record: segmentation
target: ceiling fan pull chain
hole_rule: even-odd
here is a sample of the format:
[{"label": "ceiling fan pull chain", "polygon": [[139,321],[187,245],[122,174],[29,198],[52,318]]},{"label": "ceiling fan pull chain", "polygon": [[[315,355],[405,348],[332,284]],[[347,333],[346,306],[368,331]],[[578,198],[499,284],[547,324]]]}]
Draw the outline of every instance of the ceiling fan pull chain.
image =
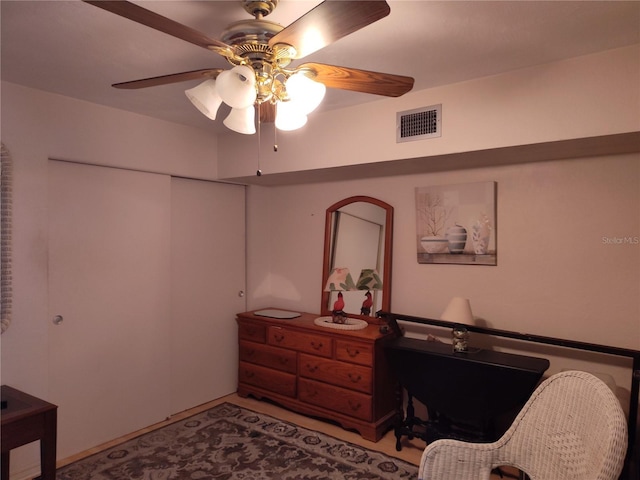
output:
[{"label": "ceiling fan pull chain", "polygon": [[277,128],[274,128],[274,143],[273,148],[274,152],[276,152],[278,151],[277,136]]},{"label": "ceiling fan pull chain", "polygon": [[261,114],[262,102],[258,102],[258,116],[257,114],[258,120],[257,119],[258,125],[257,131],[258,147],[258,168],[256,172],[257,177],[262,175],[261,166],[261,161],[260,163],[261,157]]}]

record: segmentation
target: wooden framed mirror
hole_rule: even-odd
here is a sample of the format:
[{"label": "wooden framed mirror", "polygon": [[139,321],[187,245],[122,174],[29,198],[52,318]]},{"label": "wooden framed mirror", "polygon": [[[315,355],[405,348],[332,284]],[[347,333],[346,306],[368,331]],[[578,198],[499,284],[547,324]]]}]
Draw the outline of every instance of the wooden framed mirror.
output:
[{"label": "wooden framed mirror", "polygon": [[330,316],[339,291],[327,291],[327,282],[332,271],[336,268],[348,268],[354,284],[357,284],[363,269],[375,269],[382,282],[382,288],[370,290],[373,304],[368,315],[361,314],[362,303],[366,300],[367,289],[345,291],[341,291],[345,305],[343,310],[349,317],[363,319],[373,323],[379,323],[375,318],[376,311],[390,311],[393,221],[393,207],[383,201],[367,196],[353,196],[340,201],[332,205],[326,210],[321,311],[322,316]]}]

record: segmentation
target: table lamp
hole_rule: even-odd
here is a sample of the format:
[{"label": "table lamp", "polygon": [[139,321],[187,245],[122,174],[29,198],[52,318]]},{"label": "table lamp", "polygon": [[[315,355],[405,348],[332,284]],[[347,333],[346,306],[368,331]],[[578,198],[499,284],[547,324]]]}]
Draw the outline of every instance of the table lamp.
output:
[{"label": "table lamp", "polygon": [[335,267],[330,273],[326,283],[324,291],[331,292],[338,292],[336,301],[334,303],[332,310],[332,319],[334,323],[344,324],[346,322],[347,316],[344,310],[345,303],[343,298],[342,291],[356,290],[355,285],[351,276],[349,269],[345,267]]},{"label": "table lamp", "polygon": [[362,269],[358,280],[356,284],[356,290],[366,290],[365,297],[361,309],[361,315],[370,316],[373,302],[371,290],[382,290],[382,280],[376,269]]},{"label": "table lamp", "polygon": [[461,297],[453,297],[441,315],[440,319],[456,323],[452,331],[453,349],[454,352],[467,352],[469,335],[466,325],[472,325],[474,322],[469,300]]}]

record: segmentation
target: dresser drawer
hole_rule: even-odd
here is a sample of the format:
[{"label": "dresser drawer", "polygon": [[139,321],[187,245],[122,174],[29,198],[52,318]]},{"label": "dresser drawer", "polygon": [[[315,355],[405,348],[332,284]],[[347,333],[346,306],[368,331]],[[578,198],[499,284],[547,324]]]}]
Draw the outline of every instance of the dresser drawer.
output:
[{"label": "dresser drawer", "polygon": [[292,397],[296,397],[296,377],[295,375],[266,368],[242,361],[239,364],[239,382],[258,387],[271,391],[284,396]]},{"label": "dresser drawer", "polygon": [[238,324],[238,335],[240,339],[249,340],[262,343],[266,342],[266,326],[254,323],[241,321]]},{"label": "dresser drawer", "polygon": [[274,326],[269,326],[267,334],[267,343],[277,346],[292,349],[303,352],[312,353],[319,356],[332,357],[332,339],[327,336],[300,332]]},{"label": "dresser drawer", "polygon": [[323,358],[305,354],[300,354],[299,361],[299,372],[301,376],[329,383],[335,385],[370,394],[372,393],[372,369],[368,367]]},{"label": "dresser drawer", "polygon": [[240,360],[290,373],[296,373],[297,368],[296,361],[296,353],[293,351],[258,343],[240,340],[239,345],[239,356]]},{"label": "dresser drawer", "polygon": [[367,366],[372,366],[373,362],[373,357],[374,345],[347,340],[336,340],[336,359],[351,362]]},{"label": "dresser drawer", "polygon": [[372,421],[372,398],[367,395],[342,388],[302,378],[299,378],[299,398],[301,401],[338,412],[344,415],[354,417],[366,421]]}]

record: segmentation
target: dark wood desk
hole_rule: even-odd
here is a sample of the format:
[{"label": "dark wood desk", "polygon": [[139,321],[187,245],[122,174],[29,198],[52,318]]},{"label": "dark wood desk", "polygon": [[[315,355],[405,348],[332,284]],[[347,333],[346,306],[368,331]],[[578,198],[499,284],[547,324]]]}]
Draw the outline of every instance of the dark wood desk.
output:
[{"label": "dark wood desk", "polygon": [[[454,353],[450,344],[400,337],[388,341],[385,346],[388,360],[394,373],[409,395],[407,413],[400,412],[396,426],[397,450],[401,448],[400,440],[403,435],[420,438],[428,442],[441,438],[452,438],[475,441],[494,441],[501,436],[534,390],[550,362],[546,359],[486,350],[471,350],[465,353]],[[412,402],[414,396],[428,408],[429,420],[421,420],[414,415]]]},{"label": "dark wood desk", "polygon": [[57,406],[3,384],[1,390],[2,409],[0,414],[1,420],[1,460],[2,464],[0,475],[1,480],[9,480],[10,450],[35,441],[40,441],[41,464],[41,480],[55,480],[56,474],[56,441],[57,419]]},{"label": "dark wood desk", "polygon": [[[498,329],[470,325],[466,328],[471,332],[496,337],[516,340],[534,344],[551,345],[559,355],[566,354],[566,349],[582,352],[593,352],[603,355],[609,355],[626,358],[632,360],[631,376],[630,380],[631,386],[629,401],[628,432],[628,451],[622,478],[636,479],[640,454],[640,442],[636,442],[636,435],[640,410],[638,406],[640,397],[640,350],[635,350],[585,342]],[[408,322],[450,329],[455,326],[454,322],[385,312],[378,312],[378,316],[382,318],[388,323],[388,327],[399,336],[403,336],[398,321]]]}]

